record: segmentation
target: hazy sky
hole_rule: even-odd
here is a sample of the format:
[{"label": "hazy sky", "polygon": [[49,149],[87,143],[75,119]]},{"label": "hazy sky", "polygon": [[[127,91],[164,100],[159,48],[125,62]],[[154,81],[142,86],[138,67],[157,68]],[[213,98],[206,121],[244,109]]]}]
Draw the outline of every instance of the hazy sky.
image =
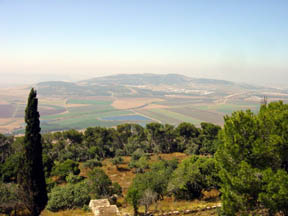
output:
[{"label": "hazy sky", "polygon": [[121,73],[177,73],[197,77],[205,77],[252,83],[282,85],[288,84],[288,0],[282,0],[175,0],[33,0],[0,0],[0,63],[1,85],[9,83],[28,83],[49,80],[79,80],[99,76]]}]

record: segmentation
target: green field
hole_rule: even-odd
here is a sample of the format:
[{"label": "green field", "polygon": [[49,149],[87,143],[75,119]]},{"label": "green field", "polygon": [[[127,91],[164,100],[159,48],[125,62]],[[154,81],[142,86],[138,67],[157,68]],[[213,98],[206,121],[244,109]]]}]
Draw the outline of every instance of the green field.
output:
[{"label": "green field", "polygon": [[[64,113],[41,116],[42,124],[42,131],[60,130],[73,128],[80,129],[95,126],[100,126],[111,127],[126,122],[119,120],[122,116],[136,114],[131,110],[118,110],[111,106],[112,101],[70,99],[66,103],[73,104],[82,104],[85,106],[69,107]],[[170,104],[170,108],[138,109],[137,113],[150,118],[155,121],[176,125],[184,121],[192,123],[199,127],[201,122],[211,122],[219,125],[223,125],[223,116],[229,114],[237,110],[249,109],[256,111],[258,107],[257,105],[235,104],[218,104],[196,105],[190,104],[186,100],[184,104],[180,104],[176,102]],[[143,125],[144,124],[151,121],[136,121],[135,122]],[[64,107],[55,106],[55,109],[59,109]],[[111,118],[111,120],[103,120],[103,118]],[[113,118],[119,119],[114,121]]]},{"label": "green field", "polygon": [[[250,104],[246,102],[231,104],[199,103],[194,104],[191,100],[183,100],[181,104],[180,98],[174,101],[170,99],[160,105],[164,106],[164,108],[158,108],[144,109],[141,107],[134,109],[118,110],[111,105],[113,101],[109,100],[68,99],[66,104],[61,105],[59,104],[55,105],[46,103],[40,106],[40,111],[42,132],[54,131],[68,129],[81,129],[89,127],[97,126],[112,127],[127,122],[134,122],[143,125],[152,121],[177,125],[182,122],[189,122],[199,126],[201,122],[209,122],[220,125],[224,124],[223,116],[231,114],[233,111],[250,109],[256,113],[260,105],[256,104]],[[136,115],[135,114],[152,119],[150,120],[131,119],[125,121],[125,115]],[[15,113],[19,118],[23,118],[24,112],[24,104],[18,105],[18,109]],[[22,129],[18,129],[17,132],[24,130]],[[154,105],[161,104],[153,102]]]},{"label": "green field", "polygon": [[[136,114],[129,110],[118,110],[111,106],[111,101],[73,99],[67,100],[67,104],[82,104],[85,106],[74,106],[76,107],[71,106],[65,109],[67,111],[59,114],[45,115],[41,115],[41,126],[43,132],[48,131],[54,130],[73,129],[71,128],[77,129],[81,129],[89,127],[96,126],[112,127],[125,122],[126,121],[121,120],[121,116]],[[120,120],[103,120],[103,118],[109,118],[111,117],[117,118]],[[149,121],[135,121],[142,124]]]},{"label": "green field", "polygon": [[[210,122],[222,126],[224,122],[223,116],[228,115],[237,110],[245,110],[249,109],[256,113],[259,108],[261,103],[246,101],[244,95],[240,95],[239,97],[225,98],[216,95],[188,96],[186,95],[166,96],[162,94],[158,95],[157,94],[138,98],[139,90],[134,88],[135,92],[128,96],[121,98],[115,94],[112,96],[78,96],[70,96],[50,98],[50,94],[46,99],[43,95],[39,101],[39,110],[41,118],[41,127],[43,132],[61,130],[74,128],[75,129],[82,129],[95,126],[113,127],[126,122],[132,122],[144,125],[152,121],[176,125],[182,122],[189,122],[199,126],[201,122]],[[13,107],[12,114],[8,114],[8,106],[3,105],[3,116],[7,118],[11,116],[13,119],[3,119],[0,123],[0,130],[5,131],[23,131],[24,126],[23,122],[25,110],[25,103],[11,102],[10,106]],[[126,109],[116,106],[114,100],[126,101],[129,103]],[[140,118],[124,117],[128,115],[139,115]],[[149,97],[154,99],[143,103]],[[150,119],[146,121],[145,117]]]},{"label": "green field", "polygon": [[247,105],[229,104],[211,104],[213,105],[208,105],[192,106],[195,108],[202,110],[211,110],[219,112],[226,115],[226,114],[230,114],[235,111],[240,110],[245,110],[249,109],[253,111],[257,111],[259,109],[259,105]]}]

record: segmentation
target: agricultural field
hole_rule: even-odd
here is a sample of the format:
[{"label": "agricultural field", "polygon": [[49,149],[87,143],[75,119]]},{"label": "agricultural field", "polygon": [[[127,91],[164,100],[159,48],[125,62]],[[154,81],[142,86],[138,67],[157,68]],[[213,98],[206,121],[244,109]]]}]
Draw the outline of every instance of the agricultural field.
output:
[{"label": "agricultural field", "polygon": [[[41,127],[43,132],[71,129],[81,129],[93,126],[99,126],[112,127],[125,122],[135,122],[143,125],[152,121],[176,125],[184,121],[192,123],[199,126],[202,121],[211,122],[219,125],[223,125],[223,116],[231,113],[236,110],[243,109],[250,109],[254,111],[258,109],[259,105],[247,102],[242,104],[230,104],[227,100],[227,104],[205,103],[198,98],[173,98],[169,97],[151,98],[126,98],[105,97],[97,98],[92,97],[78,98],[59,98],[51,100],[40,95],[39,100],[39,110],[41,118]],[[7,101],[5,104],[0,104],[0,133],[22,133],[24,128],[25,101],[15,101],[11,102]]]},{"label": "agricultural field", "polygon": [[[266,95],[269,101],[281,100],[288,102],[288,94],[286,90],[282,90],[241,85],[234,83],[225,81],[201,79],[194,79],[178,75],[162,75],[144,74],[142,75],[120,75],[88,80],[77,83],[57,82],[50,82],[40,83],[35,86],[38,91],[39,108],[42,132],[65,130],[66,129],[82,129],[95,126],[115,127],[117,125],[127,122],[137,123],[143,125],[152,122],[166,123],[176,125],[184,121],[194,123],[197,127],[202,122],[209,122],[223,126],[224,121],[223,116],[230,115],[233,111],[249,109],[256,113]],[[15,88],[3,89],[0,94],[0,133],[22,133],[25,125],[24,120],[25,106],[30,86],[24,86]]]}]

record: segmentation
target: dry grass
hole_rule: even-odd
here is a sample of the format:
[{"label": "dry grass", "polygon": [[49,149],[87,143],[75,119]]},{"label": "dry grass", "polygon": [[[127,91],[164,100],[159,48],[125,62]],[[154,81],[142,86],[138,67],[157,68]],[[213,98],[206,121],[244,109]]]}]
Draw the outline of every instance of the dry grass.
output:
[{"label": "dry grass", "polygon": [[183,159],[184,159],[189,157],[190,156],[184,153],[176,152],[175,153],[167,154],[165,154],[153,155],[151,158],[152,161],[157,161],[158,159],[158,157],[160,157],[165,160],[167,160],[178,159],[180,163]]},{"label": "dry grass", "polygon": [[[118,168],[112,164],[111,159],[106,159],[102,162],[103,166],[102,168],[112,181],[113,182],[117,182],[122,186],[124,196],[119,198],[118,201],[121,205],[120,210],[122,214],[127,213],[132,215],[133,211],[132,206],[127,204],[124,197],[129,187],[132,182],[135,175],[128,167],[131,158],[127,156],[123,157],[124,163],[118,166]],[[158,210],[159,212],[178,211],[189,209],[201,209],[207,207],[211,207],[219,203],[219,197],[218,199],[219,192],[216,190],[212,190],[208,192],[203,192],[204,195],[202,200],[186,201],[179,201],[175,200],[171,197],[166,197],[162,200],[155,204],[150,207],[151,211]],[[80,209],[71,210],[61,211],[56,213],[50,212],[46,210],[40,215],[44,216],[77,216],[75,215],[84,216],[89,216],[93,214],[90,212],[86,212]],[[189,156],[183,153],[174,153],[170,154],[166,154],[152,155],[150,159],[150,164],[160,159],[159,157],[166,160],[171,160],[175,158],[181,161]],[[211,216],[213,215],[217,215],[217,210],[212,210],[190,214],[191,215],[202,216],[207,215]],[[80,175],[88,177],[87,176],[89,168],[83,168],[82,163],[80,166],[81,171]],[[139,209],[140,212],[144,212],[144,208],[142,205]]]},{"label": "dry grass", "polygon": [[[120,165],[118,165],[118,170],[116,166],[112,164],[111,159],[106,159],[103,161],[102,162],[103,166],[102,168],[107,175],[109,176],[112,181],[112,182],[116,182],[120,184],[125,195],[135,175],[129,168],[128,170],[128,165],[130,161],[130,157],[123,157],[124,161],[124,163]],[[88,171],[89,173],[89,168],[84,168],[81,166],[80,165],[81,171],[80,175],[87,177]]]},{"label": "dry grass", "polygon": [[[118,165],[118,170],[116,166],[112,164],[111,159],[106,159],[102,161],[103,166],[102,168],[107,175],[109,176],[112,181],[112,182],[116,182],[119,183],[122,188],[124,195],[125,195],[132,181],[135,176],[135,173],[127,167],[130,161],[130,157],[128,156],[124,156],[126,157],[122,157],[124,161],[122,165]],[[175,158],[179,160],[179,162],[188,157],[187,154],[175,152],[177,153],[167,154],[152,155],[150,159],[150,163],[152,163],[160,159],[158,158],[160,157],[166,160],[171,160]],[[84,169],[82,165],[80,167],[81,171],[80,175],[87,177],[88,172],[90,168],[85,168]]]},{"label": "dry grass", "polygon": [[[103,162],[103,167],[102,167],[105,172],[110,178],[113,182],[118,182],[122,188],[123,190],[123,194],[125,195],[129,187],[132,182],[135,175],[128,167],[128,165],[130,161],[130,157],[126,156],[128,157],[123,157],[124,163],[120,165],[118,165],[118,170],[116,166],[111,163],[110,159],[105,159]],[[169,160],[176,158],[180,161],[181,161],[185,158],[187,158],[187,155],[183,153],[174,153],[170,154],[166,154],[152,155],[150,159],[150,163],[152,163],[158,160],[159,160],[159,155],[162,159]]]},{"label": "dry grass", "polygon": [[85,212],[85,211],[80,209],[76,209],[74,210],[70,210],[55,212],[51,212],[47,210],[43,211],[41,214],[41,216],[93,216],[93,213],[89,212]]},{"label": "dry grass", "polygon": [[[219,204],[219,201],[209,202],[201,200],[185,201],[177,201],[175,200],[171,197],[165,197],[164,200],[158,201],[157,204],[153,204],[149,209],[149,211],[166,212],[177,211],[181,211],[189,209],[190,210],[205,209],[203,208],[215,206]],[[217,210],[215,209],[213,210],[212,210],[190,214],[188,215],[217,215]],[[119,210],[123,213],[133,213],[133,209],[132,206],[128,205],[128,206],[124,204]],[[140,205],[139,212],[144,212],[144,207]]]},{"label": "dry grass", "polygon": [[212,200],[216,200],[219,199],[220,193],[218,190],[214,189],[213,189],[209,191],[204,191],[202,192],[203,196],[203,197],[202,199],[206,201]]},{"label": "dry grass", "polygon": [[[202,208],[210,206],[210,207],[215,205],[219,203],[218,194],[220,193],[216,190],[212,190],[208,192],[204,192],[204,196],[202,200],[186,201],[177,201],[170,197],[165,197],[164,200],[159,201],[156,205],[151,206],[151,210],[157,209],[164,212],[175,210],[182,211],[180,210]],[[111,179],[113,182],[117,182],[122,186],[124,197],[129,187],[132,182],[135,175],[132,171],[128,169],[128,165],[130,161],[130,157],[123,157],[124,161],[124,164],[119,165],[117,170],[116,165],[112,165],[110,159],[105,159],[103,162],[103,166],[102,168],[105,172]],[[180,162],[189,156],[183,153],[177,153],[167,154],[152,155],[150,159],[150,164],[160,159],[159,157],[166,160],[178,159]],[[132,213],[133,211],[132,206],[126,204],[123,197],[118,200],[122,205],[121,209],[120,207],[121,212]],[[216,210],[211,210],[204,213],[196,213],[192,215],[216,215]],[[139,211],[144,213],[144,208],[140,207]],[[87,174],[87,170],[84,170],[80,173]]]}]

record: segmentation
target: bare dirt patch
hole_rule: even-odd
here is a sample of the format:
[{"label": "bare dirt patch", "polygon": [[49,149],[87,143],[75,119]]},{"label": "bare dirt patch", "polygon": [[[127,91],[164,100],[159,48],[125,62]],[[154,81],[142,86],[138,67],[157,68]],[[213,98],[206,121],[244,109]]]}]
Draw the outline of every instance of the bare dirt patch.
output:
[{"label": "bare dirt patch", "polygon": [[51,105],[64,106],[65,106],[66,101],[64,98],[60,98],[52,97],[54,98],[48,97],[44,97],[40,95],[39,96],[39,104]]},{"label": "bare dirt patch", "polygon": [[0,118],[0,133],[9,133],[16,129],[18,129],[22,127],[20,126],[24,123],[24,119],[14,118]]},{"label": "bare dirt patch", "polygon": [[162,99],[156,98],[122,98],[115,100],[112,104],[112,106],[117,109],[129,109],[136,108],[147,105],[153,102],[163,101]]},{"label": "bare dirt patch", "polygon": [[54,107],[44,106],[40,106],[39,108],[39,112],[41,116],[49,115],[58,114],[62,113],[66,111],[64,107],[60,109],[61,108],[57,109],[53,108]]},{"label": "bare dirt patch", "polygon": [[25,99],[25,101],[28,96],[30,89],[28,86],[21,86],[23,87],[10,88],[6,88],[2,89],[0,93],[0,97],[10,96],[10,97],[12,96],[14,98],[18,98]]}]

